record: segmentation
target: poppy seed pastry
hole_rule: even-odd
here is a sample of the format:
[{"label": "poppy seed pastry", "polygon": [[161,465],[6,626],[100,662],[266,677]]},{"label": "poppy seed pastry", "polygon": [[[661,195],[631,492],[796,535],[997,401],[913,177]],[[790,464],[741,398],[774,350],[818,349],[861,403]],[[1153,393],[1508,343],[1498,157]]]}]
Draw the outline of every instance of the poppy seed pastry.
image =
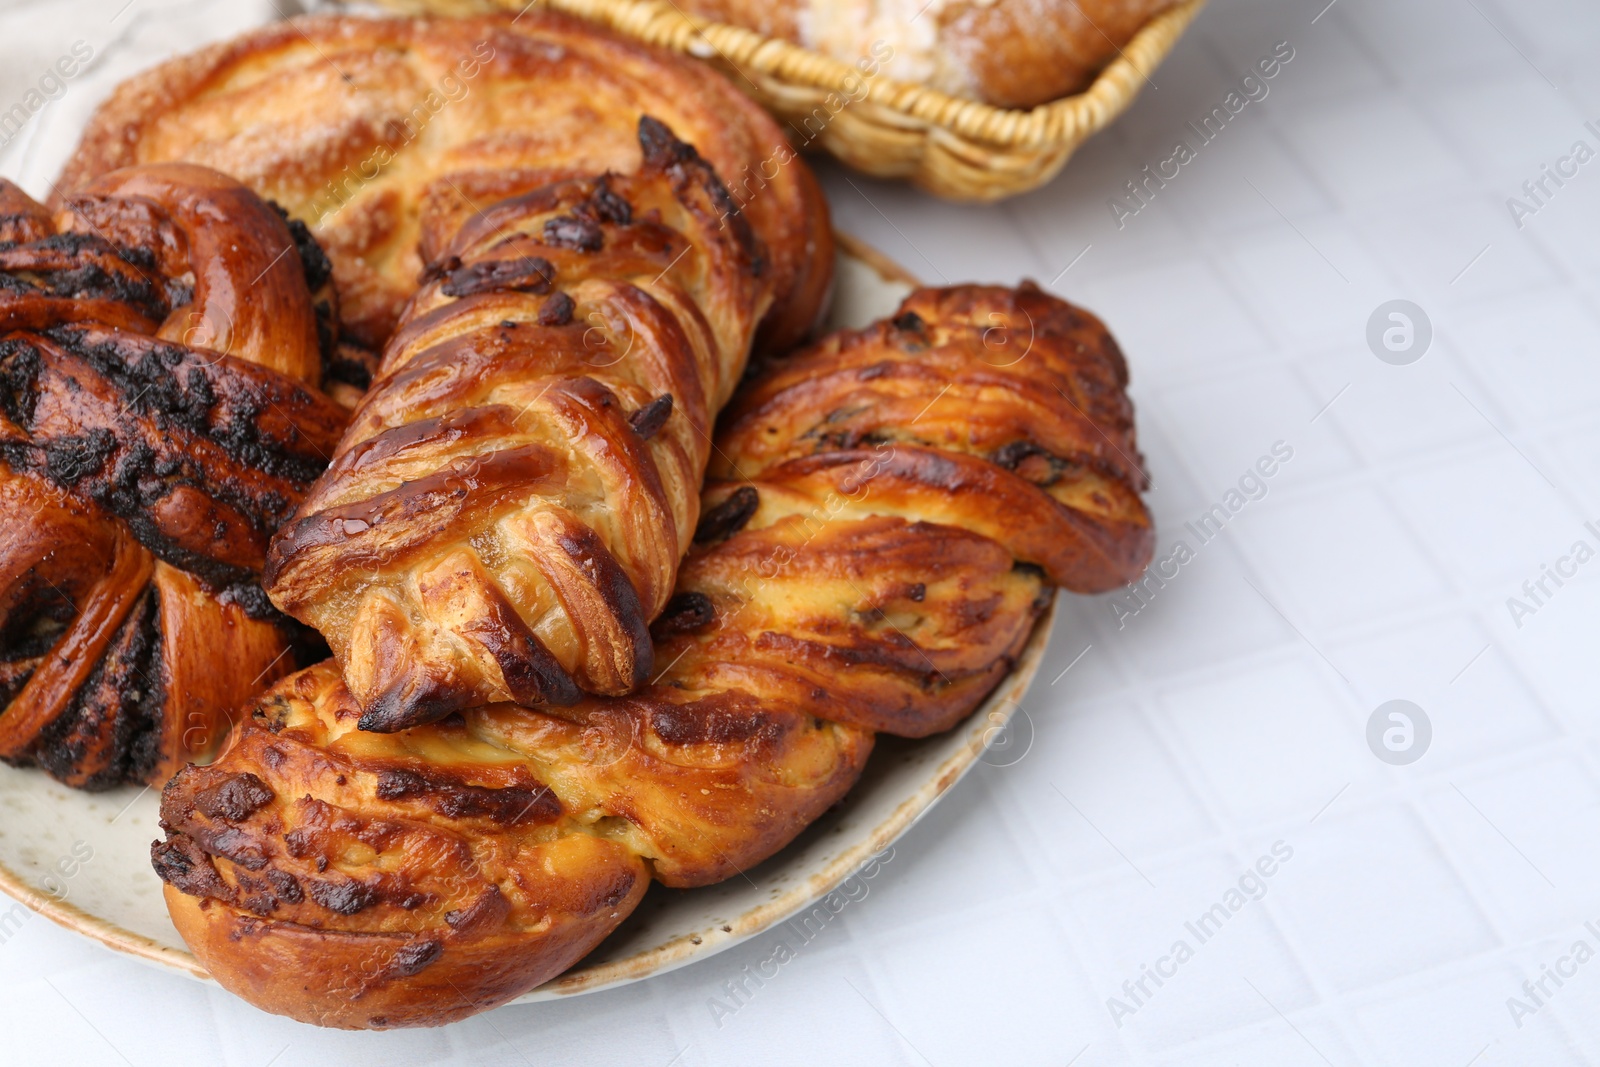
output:
[{"label": "poppy seed pastry", "polygon": [[949,728],[974,709],[1008,672],[1057,588],[1097,593],[1137,578],[1154,545],[1122,357],[1106,328],[1087,313],[1028,285],[917,290],[890,319],[758,366],[724,420],[689,553],[652,635],[660,673],[632,696],[586,698],[569,707],[487,704],[399,733],[361,730],[363,711],[330,662],[286,678],[260,699],[216,764],[183,770],[162,795],[164,839],[151,847],[170,913],[183,938],[219,983],[262,1008],[322,1026],[362,1028],[438,1025],[498,1006],[562,972],[597,945],[637,906],[652,878],[670,887],[704,886],[748,869],[782,848],[856,783],[879,732],[916,738]]},{"label": "poppy seed pastry", "polygon": [[771,299],[762,249],[710,165],[662,124],[647,116],[638,124],[644,163],[636,173],[560,182],[502,202],[469,219],[438,253],[385,351],[382,366],[324,475],[273,544],[264,583],[275,604],[327,638],[369,730],[401,730],[485,703],[572,704],[585,693],[620,695],[643,685],[653,670],[648,624],[664,607],[695,526],[714,419],[742,373],[755,330]]},{"label": "poppy seed pastry", "polygon": [[40,766],[69,785],[99,789],[127,782],[163,783],[188,759],[203,759],[219,746],[237,707],[292,668],[290,622],[275,612],[258,585],[268,541],[326,463],[348,413],[317,388],[333,348],[323,344],[336,311],[319,250],[304,233],[239,183],[197,165],[164,164],[113,172],[90,182],[52,215],[10,183],[0,182],[0,506],[0,760]]}]

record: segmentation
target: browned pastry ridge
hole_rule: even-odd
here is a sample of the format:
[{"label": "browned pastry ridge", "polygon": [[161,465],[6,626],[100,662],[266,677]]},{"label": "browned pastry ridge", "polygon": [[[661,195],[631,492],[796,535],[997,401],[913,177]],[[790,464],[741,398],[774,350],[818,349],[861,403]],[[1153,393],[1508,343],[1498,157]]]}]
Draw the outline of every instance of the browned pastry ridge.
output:
[{"label": "browned pastry ridge", "polygon": [[175,925],[220,984],[265,1009],[326,1026],[369,1028],[441,1024],[502,1003],[563,971],[591,949],[637,905],[652,877],[671,887],[707,885],[765,860],[847,792],[862,770],[877,730],[913,738],[948,728],[971,711],[1009,669],[1056,586],[1091,593],[1136,578],[1153,549],[1122,356],[1104,327],[1090,315],[1027,285],[1017,290],[971,286],[916,291],[890,321],[832,337],[760,374],[736,402],[717,443],[722,482],[713,482],[675,596],[653,629],[663,673],[636,696],[588,699],[568,709],[482,706],[414,730],[382,735],[357,728],[361,712],[330,663],[299,672],[269,691],[214,765],[184,769],[163,793],[165,839],[151,848]]},{"label": "browned pastry ridge", "polygon": [[94,116],[58,184],[68,191],[107,171],[136,163],[179,159],[209,165],[236,177],[308,223],[332,260],[346,330],[367,348],[381,348],[415,286],[418,274],[473,211],[559,179],[635,171],[642,159],[635,129],[641,115],[651,114],[696,148],[724,180],[766,249],[773,299],[757,344],[779,351],[801,340],[820,315],[829,290],[833,256],[828,212],[815,180],[770,118],[715,71],[693,60],[625,40],[588,23],[518,4],[519,15],[462,20],[314,17],[279,23],[154,68],[124,83]]},{"label": "browned pastry ridge", "polygon": [[0,512],[0,760],[40,766],[70,785],[99,789],[127,781],[164,782],[188,759],[205,758],[221,744],[230,713],[294,666],[282,622],[257,584],[269,539],[326,463],[347,413],[316,388],[323,374],[318,311],[329,328],[336,321],[325,261],[313,242],[242,185],[203,167],[170,163],[112,172],[67,198],[54,216],[9,182],[0,181]]},{"label": "browned pastry ridge", "polygon": [[326,472],[272,545],[264,585],[278,607],[319,630],[328,639],[368,729],[392,732],[490,702],[574,704],[584,692],[619,695],[643,685],[653,666],[648,624],[664,608],[695,526],[714,417],[732,393],[769,297],[758,244],[712,169],[663,125],[648,117],[639,121],[644,163],[635,174],[562,182],[507,200],[472,218],[439,256],[388,345],[381,369]]}]

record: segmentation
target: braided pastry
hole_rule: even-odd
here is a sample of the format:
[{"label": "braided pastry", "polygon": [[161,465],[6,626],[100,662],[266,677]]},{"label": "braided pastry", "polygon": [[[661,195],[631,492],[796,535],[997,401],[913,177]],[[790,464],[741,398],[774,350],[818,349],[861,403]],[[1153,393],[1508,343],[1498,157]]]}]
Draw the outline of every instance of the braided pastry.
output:
[{"label": "braided pastry", "polygon": [[773,296],[758,343],[779,351],[799,341],[817,320],[829,290],[833,258],[828,212],[816,181],[771,119],[720,75],[702,63],[624,39],[586,22],[520,3],[518,14],[468,19],[294,18],[163,64],[124,83],[93,117],[59,184],[69,190],[108,170],[141,162],[184,159],[228,172],[308,222],[333,262],[346,329],[364,345],[381,348],[419,276],[469,213],[558,179],[635,171],[642,162],[634,128],[641,114],[654,115],[697,149],[721,175],[766,249]]},{"label": "braided pastry", "polygon": [[325,266],[308,237],[300,248],[286,220],[240,184],[201,167],[170,163],[113,172],[68,199],[54,217],[8,182],[0,182],[0,506],[0,759],[37,764],[68,784],[96,789],[127,781],[164,782],[185,760],[205,757],[220,744],[230,712],[289,670],[287,636],[257,583],[269,538],[326,462],[345,420],[345,411],[315,389],[322,372],[317,308],[333,316]]},{"label": "braided pastry", "polygon": [[411,731],[379,735],[356,728],[361,712],[330,663],[280,681],[214,765],[184,769],[162,796],[164,839],[151,850],[176,927],[218,982],[263,1008],[322,1025],[356,1028],[440,1024],[504,1002],[563,971],[597,944],[637,905],[651,877],[676,888],[709,884],[770,857],[853,785],[879,731],[916,737],[946,728],[971,711],[1009,669],[1056,585],[1092,592],[1136,578],[1153,548],[1120,352],[1098,320],[1028,285],[1019,290],[964,286],[913,293],[892,321],[835,337],[778,365],[743,396],[718,444],[726,470],[749,480],[712,484],[677,594],[654,628],[663,675],[639,694],[551,710],[490,704]]},{"label": "braided pastry", "polygon": [[693,530],[714,415],[731,393],[767,299],[754,239],[710,167],[657,121],[640,120],[644,165],[635,175],[563,182],[504,202],[471,220],[446,249],[391,338],[381,371],[323,477],[272,546],[264,585],[276,604],[327,637],[369,729],[392,732],[492,701],[571,704],[584,692],[621,695],[646,682],[652,663],[648,623],[664,606]]}]

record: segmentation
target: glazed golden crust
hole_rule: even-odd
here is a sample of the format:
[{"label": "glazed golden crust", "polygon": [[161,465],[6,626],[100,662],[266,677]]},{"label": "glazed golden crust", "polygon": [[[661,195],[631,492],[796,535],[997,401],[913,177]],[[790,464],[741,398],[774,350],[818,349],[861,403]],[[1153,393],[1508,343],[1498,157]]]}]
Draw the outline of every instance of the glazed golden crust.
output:
[{"label": "glazed golden crust", "polygon": [[39,765],[69,784],[97,789],[128,780],[164,782],[183,762],[215,751],[228,727],[227,714],[291,668],[286,637],[257,583],[270,536],[320,471],[344,423],[345,412],[314,388],[322,373],[315,258],[297,254],[296,234],[272,208],[239,184],[203,167],[169,164],[112,172],[71,196],[55,218],[7,182],[0,185],[0,263],[0,504],[6,516],[0,539],[0,759]]},{"label": "glazed golden crust", "polygon": [[694,526],[714,415],[733,390],[769,295],[757,242],[709,165],[648,116],[639,123],[646,162],[634,175],[562,182],[503,202],[468,221],[434,264],[386,350],[380,375],[358,411],[328,470],[273,545],[265,585],[277,606],[324,633],[371,730],[400,730],[494,701],[571,704],[584,692],[621,695],[643,684],[652,669],[648,622],[663,609]]},{"label": "glazed golden crust", "polygon": [[636,905],[649,881],[647,865],[618,843],[570,828],[574,817],[525,763],[455,727],[429,727],[421,736],[370,734],[353,728],[359,713],[330,663],[281,683],[229,750],[229,766],[192,767],[166,788],[163,819],[186,832],[153,849],[175,922],[200,959],[225,986],[274,1011],[323,1025],[403,1025],[422,1009],[440,1023],[502,1001],[558,973],[588,951]]},{"label": "glazed golden crust", "polygon": [[584,705],[569,719],[503,704],[401,734],[375,734],[355,728],[360,713],[330,662],[299,673],[274,688],[218,765],[187,770],[167,786],[161,811],[170,835],[151,852],[180,933],[218,982],[261,1007],[320,1025],[360,1028],[441,1024],[495,1006],[560,973],[594,947],[639,903],[654,868],[670,884],[704,884],[747,867],[786,842],[849,788],[870,748],[870,736],[793,712],[758,710],[736,729],[704,738],[710,715],[629,699]]},{"label": "glazed golden crust", "polygon": [[682,8],[699,15],[782,38],[851,63],[863,57],[880,62],[887,76],[1002,107],[1029,108],[1083,90],[1147,21],[1174,5],[1174,0],[755,0],[682,0]]},{"label": "glazed golden crust", "polygon": [[[891,322],[830,339],[758,375],[717,444],[725,465],[746,477],[710,486],[676,593],[652,629],[662,673],[640,693],[555,709],[493,704],[398,734],[359,730],[361,710],[328,663],[280,682],[213,767],[185,769],[165,790],[162,809],[167,838],[152,849],[179,932],[220,983],[263,1008],[322,1025],[355,1028],[441,1024],[506,1001],[571,964],[627,916],[651,876],[672,887],[702,886],[745,870],[779,850],[856,782],[878,731],[919,737],[954,725],[1008,672],[1056,584],[1095,590],[1135,578],[1151,554],[1151,534],[1120,353],[1094,318],[1034,289],[957,288],[914,293]],[[950,392],[978,408],[969,430],[942,403]]]},{"label": "glazed golden crust", "polygon": [[[471,19],[309,18],[278,24],[162,65],[126,82],[94,116],[59,185],[70,190],[111,169],[140,162],[179,159],[202,163],[231,174],[308,222],[332,259],[347,331],[369,347],[381,347],[415,286],[429,233],[451,237],[466,214],[557,179],[636,170],[642,161],[634,130],[641,115],[654,115],[699,149],[733,191],[769,253],[774,299],[762,331],[761,344],[781,349],[802,338],[821,313],[831,279],[832,247],[827,211],[815,180],[764,113],[705,65],[623,40],[588,24],[533,8],[512,16]],[[761,177],[774,159],[786,161],[771,179]]]},{"label": "glazed golden crust", "polygon": [[1026,283],[1017,290],[970,285],[918,290],[892,317],[862,331],[838,332],[813,347],[804,359],[772,361],[727,412],[709,473],[714,480],[766,479],[803,485],[813,494],[851,481],[853,464],[875,454],[874,476],[861,488],[875,510],[968,528],[1007,546],[1016,558],[1044,567],[1053,583],[1078,593],[1100,593],[1118,587],[1142,572],[1154,548],[1149,518],[1139,494],[1147,487],[1136,445],[1125,361],[1114,338],[1097,318]]}]

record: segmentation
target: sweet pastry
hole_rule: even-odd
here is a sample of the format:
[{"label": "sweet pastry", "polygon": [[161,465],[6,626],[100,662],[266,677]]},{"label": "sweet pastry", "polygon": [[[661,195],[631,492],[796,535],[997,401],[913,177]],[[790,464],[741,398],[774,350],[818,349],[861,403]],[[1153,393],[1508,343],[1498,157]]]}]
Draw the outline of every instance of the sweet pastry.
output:
[{"label": "sweet pastry", "polygon": [[714,20],[742,26],[795,43],[845,62],[866,64],[864,71],[1002,107],[1029,108],[1083,90],[1147,21],[1174,5],[1177,0],[777,0],[678,0],[682,9]]},{"label": "sweet pastry", "polygon": [[711,167],[661,123],[647,116],[638,123],[643,163],[636,173],[562,182],[507,200],[473,216],[449,242],[429,240],[427,278],[386,348],[381,370],[323,476],[271,548],[264,585],[278,607],[320,631],[331,645],[367,729],[393,732],[490,702],[572,704],[585,692],[620,695],[643,685],[653,670],[648,624],[664,608],[695,527],[714,416],[730,396],[771,295],[761,266],[763,251]]},{"label": "sweet pastry", "polygon": [[851,787],[880,732],[916,737],[947,728],[969,712],[1007,671],[1056,586],[1093,593],[1135,579],[1153,548],[1122,356],[1095,318],[1034,288],[956,287],[915,292],[891,320],[839,336],[764,368],[734,405],[716,449],[719,480],[707,487],[694,545],[654,634],[662,672],[635,696],[587,699],[568,709],[489,704],[404,733],[360,730],[361,709],[329,662],[286,678],[261,699],[216,764],[182,770],[162,796],[164,838],[151,852],[175,926],[218,982],[262,1008],[325,1026],[372,1028],[441,1024],[502,1003],[561,972],[594,947],[637,905],[652,877],[674,888],[717,882],[772,855]]},{"label": "sweet pastry", "polygon": [[326,327],[336,320],[326,261],[309,237],[239,183],[198,166],[170,164],[115,171],[89,183],[51,214],[11,183],[0,181],[0,511],[0,760],[40,766],[74,787],[102,788],[128,781],[163,783],[187,760],[206,757],[222,742],[231,712],[296,665],[289,654],[291,636],[257,584],[269,538],[327,461],[347,413],[316,388],[335,350],[319,342],[319,307]]},{"label": "sweet pastry", "polygon": [[[1083,90],[1149,20],[1175,5],[1178,0],[670,0],[670,9],[788,41],[846,63],[856,64],[865,76],[890,78],[1001,107],[1030,108]],[[523,6],[516,0],[383,0],[392,8],[461,15]]]},{"label": "sweet pastry", "polygon": [[335,17],[295,18],[158,66],[124,83],[96,113],[58,185],[69,191],[107,171],[140,162],[186,159],[228,172],[306,221],[332,260],[347,335],[371,348],[382,347],[425,264],[427,234],[453,235],[467,214],[557,179],[634,171],[642,163],[635,128],[642,114],[655,116],[695,148],[719,172],[765,247],[773,297],[758,343],[780,349],[801,340],[822,311],[831,279],[832,245],[827,210],[815,180],[765,113],[705,64],[631,42],[589,24],[535,7],[517,14],[465,20]]}]

